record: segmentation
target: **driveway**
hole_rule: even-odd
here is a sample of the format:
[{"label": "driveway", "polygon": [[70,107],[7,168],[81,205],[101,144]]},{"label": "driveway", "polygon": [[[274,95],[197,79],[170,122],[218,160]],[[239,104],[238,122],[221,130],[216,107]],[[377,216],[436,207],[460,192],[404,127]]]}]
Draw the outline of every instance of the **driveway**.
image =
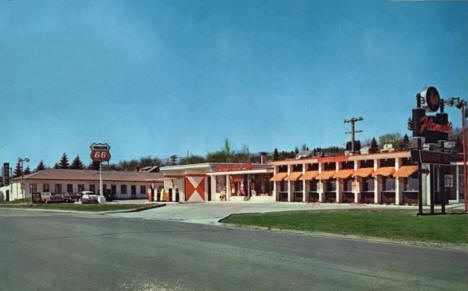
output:
[{"label": "driveway", "polygon": [[108,214],[109,216],[161,220],[179,221],[192,223],[213,224],[218,224],[220,219],[224,218],[232,214],[249,213],[261,213],[268,212],[291,211],[318,210],[345,209],[415,209],[416,212],[417,207],[411,206],[379,205],[321,203],[322,204],[288,203],[256,203],[212,202],[207,203],[186,203],[182,204],[176,203],[168,203],[166,206],[135,213],[124,213]]}]

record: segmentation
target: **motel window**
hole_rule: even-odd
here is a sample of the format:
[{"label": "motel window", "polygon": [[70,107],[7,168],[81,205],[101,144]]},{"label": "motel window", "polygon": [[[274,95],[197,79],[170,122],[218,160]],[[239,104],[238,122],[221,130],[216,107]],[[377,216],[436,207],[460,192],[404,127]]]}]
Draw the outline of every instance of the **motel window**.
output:
[{"label": "motel window", "polygon": [[288,172],[287,166],[279,166],[278,170],[280,171],[278,172]]},{"label": "motel window", "polygon": [[344,179],[343,191],[346,192],[351,192],[352,190],[352,184],[354,179],[350,178],[345,180]]},{"label": "motel window", "polygon": [[336,191],[336,181],[335,179],[331,179],[326,181],[325,186],[326,192],[332,192]]},{"label": "motel window", "polygon": [[294,191],[297,191],[298,192],[303,190],[303,182],[301,181],[295,181],[294,186]]},{"label": "motel window", "polygon": [[372,160],[362,160],[364,161],[360,161],[360,165],[359,168],[373,168],[374,166],[374,161]]},{"label": "motel window", "polygon": [[31,193],[33,193],[37,192],[37,184],[35,183],[31,184],[30,187]]},{"label": "motel window", "polygon": [[318,165],[317,163],[315,164],[309,164],[308,166],[308,170],[311,171],[318,171]]},{"label": "motel window", "polygon": [[300,165],[293,165],[292,170],[294,172],[302,172],[302,164],[298,164]]},{"label": "motel window", "polygon": [[216,176],[216,191],[217,193],[221,193],[222,191],[226,191],[226,176],[222,175],[220,176]]},{"label": "motel window", "polygon": [[317,190],[317,185],[318,181],[317,180],[313,180],[309,182],[310,184],[310,190],[308,191],[312,192],[316,192]]},{"label": "motel window", "polygon": [[354,169],[354,162],[352,161],[348,161],[350,162],[343,162],[341,166],[342,169]]},{"label": "motel window", "polygon": [[78,184],[78,192],[84,191],[85,189],[85,188],[84,184]]},{"label": "motel window", "polygon": [[362,184],[364,193],[365,192],[373,192],[374,190],[374,179],[370,177],[363,179],[363,184]]},{"label": "motel window", "polygon": [[120,190],[121,194],[128,194],[127,191],[127,185],[121,185],[121,189]]},{"label": "motel window", "polygon": [[404,191],[413,192],[418,191],[418,174],[416,173],[409,177],[404,179]]},{"label": "motel window", "polygon": [[323,170],[327,171],[331,171],[336,170],[336,164],[334,163],[325,163],[323,169]]},{"label": "motel window", "polygon": [[69,193],[73,193],[73,184],[67,184],[67,192]]},{"label": "motel window", "polygon": [[380,167],[394,167],[395,165],[395,159],[381,159],[380,162]]},{"label": "motel window", "polygon": [[48,183],[44,183],[43,186],[43,192],[50,192],[49,184]]},{"label": "motel window", "polygon": [[53,193],[62,193],[62,185],[60,184],[55,184],[55,190],[54,188],[55,192]]},{"label": "motel window", "polygon": [[250,195],[266,194],[270,194],[271,184],[269,180],[271,176],[272,175],[266,174],[259,174],[251,176],[250,185]]},{"label": "motel window", "polygon": [[382,180],[382,191],[395,191],[395,178],[391,177],[383,177]]},{"label": "motel window", "polygon": [[286,181],[282,180],[281,182],[280,180],[280,192],[287,192],[287,190],[288,192],[287,185]]},{"label": "motel window", "polygon": [[140,188],[140,193],[142,194],[146,194],[146,186],[145,185],[141,185]]},{"label": "motel window", "polygon": [[96,193],[95,184],[90,184],[89,187],[89,191],[94,192],[92,193]]},{"label": "motel window", "polygon": [[131,193],[132,195],[136,195],[136,185],[131,185]]}]

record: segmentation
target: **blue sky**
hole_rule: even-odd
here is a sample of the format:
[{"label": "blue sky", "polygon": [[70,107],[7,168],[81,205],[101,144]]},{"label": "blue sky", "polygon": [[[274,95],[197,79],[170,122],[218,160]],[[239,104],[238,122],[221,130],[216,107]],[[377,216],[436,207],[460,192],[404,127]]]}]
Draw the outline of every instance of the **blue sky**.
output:
[{"label": "blue sky", "polygon": [[[364,132],[358,136],[363,140],[392,132],[407,133],[406,124],[417,92],[426,85],[435,85],[443,97],[462,96],[468,99],[468,2],[313,1],[96,1],[39,1],[1,0],[0,5],[0,121],[1,127],[0,160],[14,164],[19,156],[29,156],[33,168],[42,159],[51,167],[65,151],[71,158],[78,155],[89,164],[89,145],[93,142],[108,142],[111,146],[112,162],[149,155],[165,158],[173,154],[184,155],[188,152],[204,155],[221,147],[225,138],[229,138],[236,150],[248,145],[251,152],[292,149],[305,143],[311,148],[345,144],[348,127],[342,120],[354,116],[362,116],[365,120],[357,125]],[[450,120],[456,125],[460,123],[458,112],[447,108]]]}]

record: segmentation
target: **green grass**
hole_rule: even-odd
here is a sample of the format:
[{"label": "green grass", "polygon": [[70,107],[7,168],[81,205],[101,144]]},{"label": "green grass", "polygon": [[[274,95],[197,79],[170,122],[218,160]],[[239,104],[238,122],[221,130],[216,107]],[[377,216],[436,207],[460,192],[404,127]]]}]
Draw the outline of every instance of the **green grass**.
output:
[{"label": "green grass", "polygon": [[19,203],[8,202],[6,203],[0,203],[0,208],[17,208],[38,209],[42,209],[61,210],[84,211],[94,211],[92,212],[104,211],[125,210],[143,208],[154,206],[156,204],[84,204],[62,203],[34,204],[29,202],[23,203],[19,202]]},{"label": "green grass", "polygon": [[350,235],[360,235],[391,239],[415,241],[426,241],[464,244],[468,243],[468,215],[459,213],[431,216],[417,216],[416,211],[382,210],[342,210],[338,211],[279,212],[275,213],[234,215],[222,221],[231,224],[256,226],[314,232],[321,232]]}]

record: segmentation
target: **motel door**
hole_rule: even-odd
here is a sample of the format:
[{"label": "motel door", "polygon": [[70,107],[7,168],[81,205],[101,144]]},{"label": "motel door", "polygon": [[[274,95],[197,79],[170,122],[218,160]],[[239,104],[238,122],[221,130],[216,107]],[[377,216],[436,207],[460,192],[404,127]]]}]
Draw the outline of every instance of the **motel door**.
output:
[{"label": "motel door", "polygon": [[201,176],[187,176],[185,179],[185,201],[190,202],[201,202],[205,201],[205,177]]}]

